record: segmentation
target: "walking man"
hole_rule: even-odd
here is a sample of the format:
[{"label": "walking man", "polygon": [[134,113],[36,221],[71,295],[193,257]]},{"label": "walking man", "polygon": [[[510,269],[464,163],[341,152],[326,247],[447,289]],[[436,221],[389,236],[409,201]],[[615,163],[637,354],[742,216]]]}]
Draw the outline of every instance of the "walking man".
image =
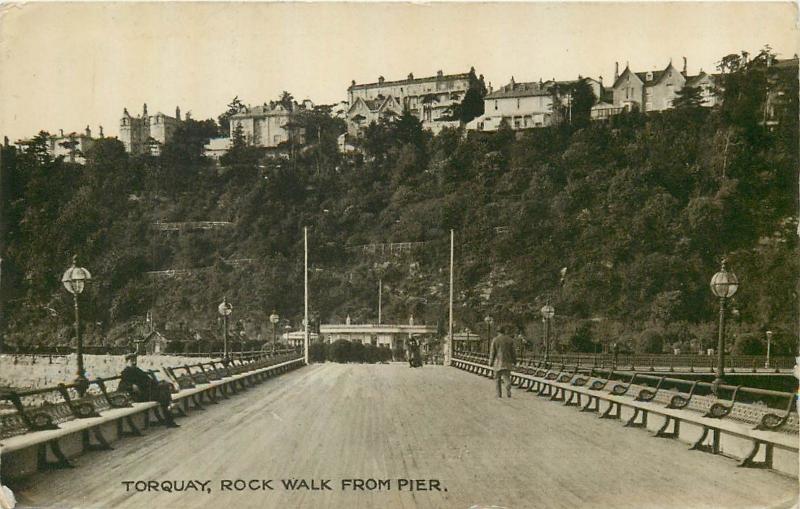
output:
[{"label": "walking man", "polygon": [[489,364],[494,370],[496,382],[497,397],[502,397],[502,381],[505,381],[507,397],[511,398],[511,370],[516,363],[516,356],[514,344],[512,338],[507,335],[508,330],[508,326],[503,325],[499,328],[500,334],[493,339],[491,344]]}]

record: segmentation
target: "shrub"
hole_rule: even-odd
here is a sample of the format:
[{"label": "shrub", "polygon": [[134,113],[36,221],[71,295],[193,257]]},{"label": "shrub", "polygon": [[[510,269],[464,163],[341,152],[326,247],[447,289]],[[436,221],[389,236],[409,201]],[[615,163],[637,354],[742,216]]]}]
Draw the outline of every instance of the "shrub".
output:
[{"label": "shrub", "polygon": [[351,356],[350,349],[351,351],[351,343],[346,340],[338,340],[329,345],[327,359],[334,362],[343,363],[348,362]]},{"label": "shrub", "polygon": [[741,355],[761,355],[766,353],[766,342],[762,338],[763,335],[758,333],[743,333],[738,336],[735,341],[733,347],[733,353]]},{"label": "shrub", "polygon": [[309,345],[309,362],[325,362],[328,357],[328,349],[326,344],[321,342],[317,342]]},{"label": "shrub", "polygon": [[663,331],[659,328],[650,328],[641,332],[636,339],[635,348],[637,353],[642,353],[646,354],[651,353],[663,353],[664,340]]}]

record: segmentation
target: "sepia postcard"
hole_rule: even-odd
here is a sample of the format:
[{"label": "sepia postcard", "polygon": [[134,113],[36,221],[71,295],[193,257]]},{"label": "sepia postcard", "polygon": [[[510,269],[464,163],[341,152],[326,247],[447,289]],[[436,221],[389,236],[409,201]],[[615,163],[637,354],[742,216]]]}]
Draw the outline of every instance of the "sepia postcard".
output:
[{"label": "sepia postcard", "polygon": [[0,508],[100,509],[319,508],[543,509],[548,508],[797,508],[800,424],[798,419],[800,131],[798,127],[798,4],[788,2],[100,2],[0,2]]}]

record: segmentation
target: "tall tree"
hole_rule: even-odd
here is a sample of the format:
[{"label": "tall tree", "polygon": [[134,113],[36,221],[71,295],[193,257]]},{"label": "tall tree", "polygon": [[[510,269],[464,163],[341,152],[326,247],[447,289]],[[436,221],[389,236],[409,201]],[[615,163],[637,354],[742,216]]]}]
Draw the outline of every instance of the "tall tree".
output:
[{"label": "tall tree", "polygon": [[230,118],[234,115],[241,112],[245,109],[245,106],[239,98],[236,95],[227,106],[228,108],[225,112],[218,116],[218,120],[220,135],[225,136],[230,136]]}]

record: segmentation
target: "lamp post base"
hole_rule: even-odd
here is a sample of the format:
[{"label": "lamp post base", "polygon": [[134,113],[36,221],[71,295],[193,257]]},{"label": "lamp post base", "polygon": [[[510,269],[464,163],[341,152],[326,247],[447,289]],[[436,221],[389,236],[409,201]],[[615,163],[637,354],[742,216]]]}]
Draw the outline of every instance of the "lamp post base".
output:
[{"label": "lamp post base", "polygon": [[77,391],[80,397],[83,397],[86,393],[90,385],[88,379],[82,374],[78,374],[74,382],[76,391]]},{"label": "lamp post base", "polygon": [[719,375],[712,381],[711,388],[712,392],[715,396],[719,397],[719,386],[725,383],[723,377],[722,379]]}]

